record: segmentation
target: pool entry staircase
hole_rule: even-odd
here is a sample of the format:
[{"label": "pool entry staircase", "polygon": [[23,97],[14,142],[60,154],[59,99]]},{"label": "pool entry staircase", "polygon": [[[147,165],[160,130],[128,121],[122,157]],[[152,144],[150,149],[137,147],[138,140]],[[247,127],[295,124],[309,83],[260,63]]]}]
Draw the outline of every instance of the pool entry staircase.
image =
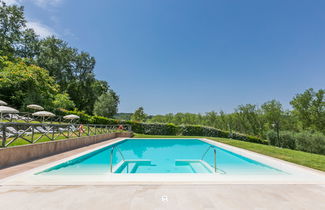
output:
[{"label": "pool entry staircase", "polygon": [[[221,170],[217,168],[217,159],[216,150],[213,146],[209,146],[202,156],[201,159],[176,159],[175,162],[175,166],[186,167],[193,173],[218,173],[222,174],[225,173]],[[120,150],[117,146],[114,146],[111,151],[110,154],[110,172],[113,173],[137,173],[137,170],[141,167],[148,167],[152,166],[153,167],[155,166],[150,159],[126,159]],[[204,160],[210,150],[214,151],[213,152],[213,161],[214,159],[213,166],[212,166]],[[114,151],[118,152],[120,155],[122,159],[120,162],[113,166],[113,157]]]}]

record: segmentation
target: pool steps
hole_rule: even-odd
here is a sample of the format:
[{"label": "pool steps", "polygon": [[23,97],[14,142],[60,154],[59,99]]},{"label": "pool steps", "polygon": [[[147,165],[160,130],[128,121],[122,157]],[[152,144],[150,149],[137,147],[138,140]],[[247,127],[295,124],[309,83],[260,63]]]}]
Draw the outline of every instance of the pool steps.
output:
[{"label": "pool steps", "polygon": [[[136,173],[137,168],[141,165],[149,165],[151,164],[151,160],[143,159],[136,159],[134,160],[124,160],[120,161],[117,165],[113,167],[113,173]],[[193,173],[214,173],[214,169],[207,163],[205,161],[193,159],[177,159],[179,160],[175,160],[175,164],[182,164],[182,165],[190,167]]]}]

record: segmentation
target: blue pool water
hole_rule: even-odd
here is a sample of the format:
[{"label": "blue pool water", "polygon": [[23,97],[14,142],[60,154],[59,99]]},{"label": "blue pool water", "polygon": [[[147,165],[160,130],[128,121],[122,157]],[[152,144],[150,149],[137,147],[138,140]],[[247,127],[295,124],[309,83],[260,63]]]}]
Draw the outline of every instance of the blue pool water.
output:
[{"label": "blue pool water", "polygon": [[214,173],[214,148],[216,152],[216,163],[217,173],[228,175],[247,174],[259,174],[270,175],[283,174],[284,172],[261,163],[226,150],[209,144],[200,140],[194,139],[128,139],[118,143],[95,151],[43,171],[38,174],[61,175],[98,175],[111,173],[111,162],[112,164],[112,173],[204,173]]}]

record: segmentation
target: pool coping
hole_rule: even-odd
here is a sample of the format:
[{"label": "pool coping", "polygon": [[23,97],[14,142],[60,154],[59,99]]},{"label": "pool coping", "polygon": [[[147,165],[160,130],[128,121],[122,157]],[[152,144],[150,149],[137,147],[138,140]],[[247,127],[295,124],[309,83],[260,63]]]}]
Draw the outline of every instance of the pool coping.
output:
[{"label": "pool coping", "polygon": [[[229,175],[225,176],[218,174],[167,174],[163,173],[151,174],[116,174],[94,175],[43,175],[45,176],[33,175],[36,173],[65,162],[105,147],[118,143],[127,139],[135,140],[144,138],[120,138],[115,141],[111,141],[102,145],[79,153],[23,172],[0,180],[0,185],[128,185],[167,184],[325,184],[325,173],[317,170],[312,169],[282,160],[240,148],[228,145],[205,138],[176,138],[179,139],[197,139],[219,147],[270,166],[290,173],[291,175]],[[174,139],[172,138],[149,138],[152,139]]]}]

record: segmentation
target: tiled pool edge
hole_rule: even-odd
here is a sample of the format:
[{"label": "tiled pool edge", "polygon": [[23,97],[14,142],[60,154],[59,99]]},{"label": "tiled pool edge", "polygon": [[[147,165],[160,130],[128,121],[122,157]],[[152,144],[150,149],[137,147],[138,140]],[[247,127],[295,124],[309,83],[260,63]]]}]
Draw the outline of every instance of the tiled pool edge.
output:
[{"label": "tiled pool edge", "polygon": [[[56,178],[51,180],[50,177],[38,177],[31,175],[34,173],[66,161],[110,145],[128,139],[124,138],[109,143],[60,160],[17,175],[4,180],[0,180],[0,184],[5,185],[152,185],[156,184],[160,185],[171,184],[175,185],[194,184],[325,184],[325,178],[324,173],[319,173],[308,168],[303,167],[283,161],[246,150],[216,142],[208,139],[199,139],[201,140],[217,146],[253,159],[263,163],[270,164],[265,162],[265,159],[269,159],[272,162],[278,162],[278,161],[286,167],[294,168],[294,171],[302,171],[308,175],[307,179],[290,179],[296,177],[287,177],[284,179],[280,176],[276,179],[265,176],[234,176],[224,177],[212,175],[199,175],[169,174],[139,174],[130,176],[118,174],[113,174],[102,176],[71,176],[67,177],[61,176],[52,176]],[[261,162],[260,158],[264,159]]]}]

